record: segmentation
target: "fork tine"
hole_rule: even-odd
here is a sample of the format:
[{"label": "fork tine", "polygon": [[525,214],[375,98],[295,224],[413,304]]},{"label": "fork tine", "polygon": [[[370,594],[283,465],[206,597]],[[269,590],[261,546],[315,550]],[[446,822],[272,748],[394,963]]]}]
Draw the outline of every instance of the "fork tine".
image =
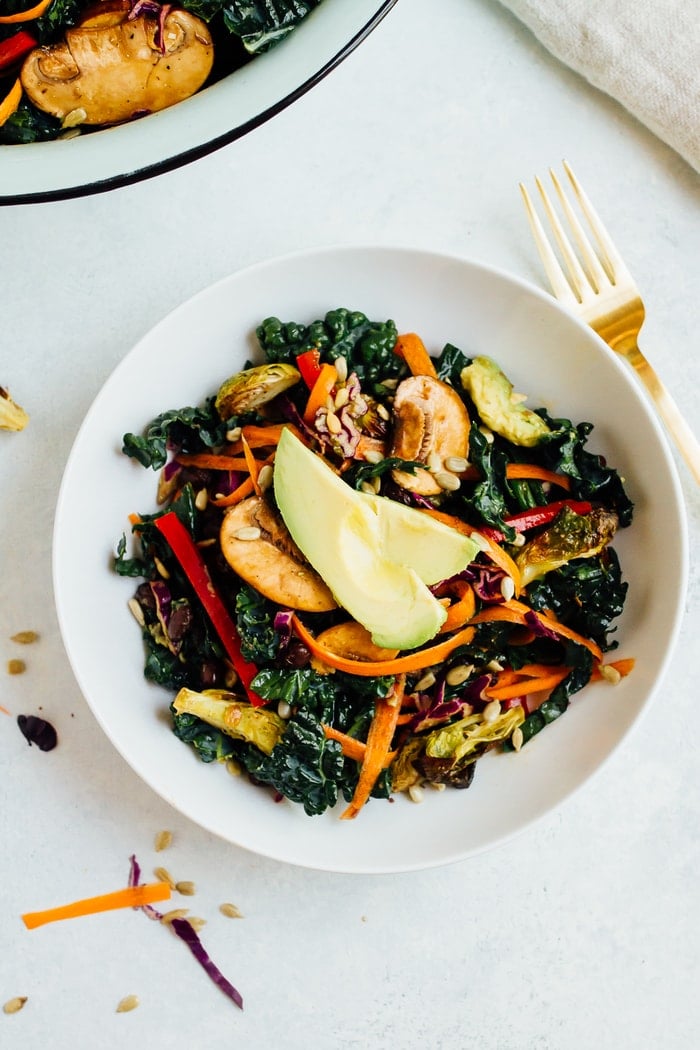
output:
[{"label": "fork tine", "polygon": [[607,273],[614,284],[623,276],[631,280],[628,270],[599,216],[579,183],[569,163],[564,159],[563,166],[569,179],[582,212],[586,218],[600,250]]},{"label": "fork tine", "polygon": [[[610,282],[614,283],[614,273],[605,252],[601,249],[601,254],[603,258],[603,265],[593,249],[589,239],[582,227],[554,171],[551,168],[549,173],[559,198],[561,205],[589,274],[590,279],[595,291],[599,292]],[[591,230],[595,234],[596,227],[591,223]],[[590,217],[586,215],[587,221],[591,222]]]},{"label": "fork tine", "polygon": [[541,180],[537,177],[535,181],[541,197],[545,211],[565,263],[569,272],[569,279],[574,292],[579,303],[583,302],[586,290],[590,291],[591,287],[589,280],[578,259],[555,211]]},{"label": "fork tine", "polygon": [[578,301],[559,263],[533,205],[527,190],[522,181],[519,185],[532,231],[535,243],[539,253],[547,276],[556,298],[577,305]]}]

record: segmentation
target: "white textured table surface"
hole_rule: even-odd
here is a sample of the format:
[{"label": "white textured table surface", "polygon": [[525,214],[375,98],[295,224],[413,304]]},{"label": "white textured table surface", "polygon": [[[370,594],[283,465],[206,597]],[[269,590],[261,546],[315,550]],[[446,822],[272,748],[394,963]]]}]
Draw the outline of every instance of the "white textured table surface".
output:
[{"label": "white textured table surface", "polygon": [[[48,755],[26,746],[12,720],[0,714],[0,1000],[29,996],[22,1013],[0,1017],[3,1050],[236,1047],[475,1048],[482,1050],[695,1049],[699,1044],[700,849],[697,655],[700,618],[697,562],[692,564],[688,605],[675,659],[650,710],[611,761],[576,797],[514,841],[463,863],[411,875],[364,877],[318,874],[257,858],[212,837],[180,817],[137,779],[105,738],[79,693],[62,648],[52,604],[50,557],[53,514],[61,473],[80,421],[98,389],[128,348],[172,307],[221,276],[261,259],[304,247],[349,242],[402,243],[462,253],[540,283],[539,267],[519,201],[517,182],[569,158],[606,219],[643,291],[648,311],[644,345],[690,421],[699,419],[700,178],[620,108],[552,59],[502,7],[484,0],[401,1],[362,47],[306,97],[249,137],[187,168],[110,194],[68,202],[0,210],[0,380],[32,414],[22,435],[0,435],[0,701],[13,715],[41,710],[59,729],[61,745]],[[166,864],[198,884],[197,912],[210,916],[206,945],[246,998],[243,1014],[230,1005],[183,952],[130,911],[25,931],[20,912],[121,884],[132,851],[152,870],[154,833],[165,826],[176,834]],[[680,466],[691,529],[691,558],[698,533],[698,491]],[[26,627],[41,632],[41,642],[19,655],[8,639]],[[245,919],[228,924],[216,911],[225,898],[237,903]],[[132,1014],[115,1014],[116,1002],[130,992],[142,1001]],[[27,658],[27,674],[10,678],[5,663],[16,654]]]}]

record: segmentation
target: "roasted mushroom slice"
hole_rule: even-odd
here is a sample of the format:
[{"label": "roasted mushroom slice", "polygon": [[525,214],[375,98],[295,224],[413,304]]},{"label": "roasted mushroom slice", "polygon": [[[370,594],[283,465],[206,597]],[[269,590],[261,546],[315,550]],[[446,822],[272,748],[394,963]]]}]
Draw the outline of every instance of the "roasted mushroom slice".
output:
[{"label": "roasted mushroom slice", "polygon": [[446,383],[426,375],[409,377],[401,382],[396,391],[393,408],[393,436],[389,456],[427,464],[425,469],[417,469],[415,474],[398,470],[392,472],[393,479],[403,487],[424,495],[435,495],[443,491],[436,477],[445,469],[445,461],[451,457],[466,459],[468,454],[470,422],[466,408],[456,391]]},{"label": "roasted mushroom slice", "polygon": [[325,612],[337,607],[332,594],[321,578],[305,560],[273,506],[263,496],[252,496],[228,510],[223,520],[220,532],[220,544],[225,559],[238,575],[264,595],[280,605],[309,612]]},{"label": "roasted mushroom slice", "polygon": [[204,84],[212,68],[214,52],[211,35],[204,21],[186,11],[150,4],[137,16],[130,0],[106,0],[87,11],[80,25],[66,30],[64,42],[34,49],[27,57],[21,71],[22,86],[30,101],[38,108],[64,121],[66,125],[106,125],[127,121],[136,116],[164,109],[191,96]]}]

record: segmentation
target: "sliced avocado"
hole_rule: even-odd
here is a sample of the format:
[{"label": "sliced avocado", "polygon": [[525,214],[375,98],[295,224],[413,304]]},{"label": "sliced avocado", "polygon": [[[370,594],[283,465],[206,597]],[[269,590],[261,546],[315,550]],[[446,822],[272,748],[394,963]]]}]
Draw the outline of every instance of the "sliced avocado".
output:
[{"label": "sliced avocado", "polygon": [[461,373],[461,383],[471,397],[483,422],[493,431],[517,446],[533,447],[551,433],[550,429],[542,418],[533,411],[513,398],[513,385],[493,360],[484,356],[475,357]]},{"label": "sliced avocado", "polygon": [[409,649],[417,647],[435,635],[445,619],[445,611],[426,585],[459,573],[471,561],[477,550],[474,542],[417,511],[381,497],[353,490],[286,429],[280,440],[275,458],[274,489],[278,507],[293,539],[333,593],[339,604],[370,632],[373,642],[384,648]]}]

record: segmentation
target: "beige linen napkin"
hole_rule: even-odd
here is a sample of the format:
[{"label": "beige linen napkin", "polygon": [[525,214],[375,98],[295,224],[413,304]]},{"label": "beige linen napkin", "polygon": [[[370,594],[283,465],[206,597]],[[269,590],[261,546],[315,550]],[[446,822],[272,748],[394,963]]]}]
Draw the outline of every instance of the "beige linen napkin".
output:
[{"label": "beige linen napkin", "polygon": [[617,100],[700,172],[700,0],[501,0],[539,39],[550,52],[593,84]]}]

